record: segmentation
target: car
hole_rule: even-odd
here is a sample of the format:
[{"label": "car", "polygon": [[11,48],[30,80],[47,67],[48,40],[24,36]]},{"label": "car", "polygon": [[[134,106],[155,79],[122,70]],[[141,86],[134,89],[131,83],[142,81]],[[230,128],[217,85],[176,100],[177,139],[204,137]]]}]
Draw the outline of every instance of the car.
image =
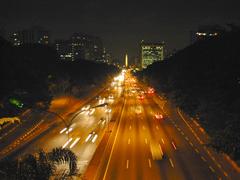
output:
[{"label": "car", "polygon": [[165,118],[164,117],[163,114],[159,113],[155,114],[154,116],[157,120],[161,120]]},{"label": "car", "polygon": [[147,93],[150,94],[154,94],[155,90],[152,88],[148,88]]},{"label": "car", "polygon": [[96,133],[97,132],[93,131],[90,133],[89,134],[85,140],[85,142],[89,142],[90,141],[95,137]]},{"label": "car", "polygon": [[97,100],[101,99],[101,96],[97,96],[96,99]]},{"label": "car", "polygon": [[112,94],[108,96],[108,99],[114,99],[114,98]]},{"label": "car", "polygon": [[95,108],[94,110],[93,108],[89,110],[88,113],[89,116],[93,115],[94,111],[95,113]]},{"label": "car", "polygon": [[90,105],[85,105],[84,108],[83,106],[81,110],[84,111],[88,111],[90,109]]},{"label": "car", "polygon": [[145,98],[144,95],[140,95],[139,94],[138,99],[143,100]]},{"label": "car", "polygon": [[164,155],[161,145],[155,141],[151,141],[150,144],[150,151],[152,155],[153,160],[162,160]]},{"label": "car", "polygon": [[103,99],[99,99],[99,104],[104,104],[106,100],[106,98],[101,98]]}]

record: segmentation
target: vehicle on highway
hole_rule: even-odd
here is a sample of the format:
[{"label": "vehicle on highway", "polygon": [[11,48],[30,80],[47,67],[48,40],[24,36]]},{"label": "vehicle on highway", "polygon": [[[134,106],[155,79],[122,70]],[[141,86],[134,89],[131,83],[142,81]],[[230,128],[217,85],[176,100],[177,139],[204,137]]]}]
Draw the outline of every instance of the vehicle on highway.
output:
[{"label": "vehicle on highway", "polygon": [[83,106],[81,110],[84,111],[88,111],[90,109],[90,105],[86,105],[84,106]]},{"label": "vehicle on highway", "polygon": [[99,104],[101,104],[105,103],[106,99],[107,98],[100,98],[99,100]]},{"label": "vehicle on highway", "polygon": [[90,110],[89,108],[88,114],[89,116],[93,115],[93,114],[95,111],[94,107],[93,109],[92,107]]},{"label": "vehicle on highway", "polygon": [[97,100],[101,99],[101,96],[97,96],[96,98]]},{"label": "vehicle on highway", "polygon": [[113,95],[111,93],[108,97],[108,99],[114,99]]},{"label": "vehicle on highway", "polygon": [[154,89],[149,87],[147,91],[148,94],[154,94],[155,90]]},{"label": "vehicle on highway", "polygon": [[145,96],[142,94],[138,96],[139,101],[140,100],[144,100]]},{"label": "vehicle on highway", "polygon": [[88,141],[95,142],[96,139],[98,135],[97,134],[95,131],[93,131],[90,133],[89,134],[85,140],[85,142],[90,142]]},{"label": "vehicle on highway", "polygon": [[163,152],[162,148],[160,144],[161,143],[159,143],[155,141],[151,141],[150,144],[150,151],[152,155],[153,160],[162,160],[164,155]]},{"label": "vehicle on highway", "polygon": [[163,114],[159,113],[157,113],[154,115],[155,119],[159,120],[163,120],[164,118]]}]

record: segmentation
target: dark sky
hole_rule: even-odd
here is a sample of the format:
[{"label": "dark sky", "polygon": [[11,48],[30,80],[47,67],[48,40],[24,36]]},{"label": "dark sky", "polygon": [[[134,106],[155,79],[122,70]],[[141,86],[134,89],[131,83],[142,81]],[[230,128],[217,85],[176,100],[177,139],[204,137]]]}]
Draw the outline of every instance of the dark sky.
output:
[{"label": "dark sky", "polygon": [[37,0],[1,0],[0,11],[0,25],[4,25],[7,30],[15,30],[33,26],[34,25],[40,25],[51,31],[54,38],[68,37],[74,32],[84,32],[102,37],[106,48],[117,58],[123,58],[125,51],[131,56],[137,55],[138,51],[138,44],[142,39],[150,41],[165,41],[169,48],[175,48],[179,49],[184,47],[189,44],[189,31],[198,27],[198,25],[207,24],[223,24],[231,22],[240,23],[240,0],[149,0],[127,0]]}]

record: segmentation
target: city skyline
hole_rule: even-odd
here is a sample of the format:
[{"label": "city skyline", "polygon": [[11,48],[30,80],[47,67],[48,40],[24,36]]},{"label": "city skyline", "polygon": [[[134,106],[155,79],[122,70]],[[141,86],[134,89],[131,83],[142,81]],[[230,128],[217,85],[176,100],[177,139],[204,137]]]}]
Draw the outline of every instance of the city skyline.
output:
[{"label": "city skyline", "polygon": [[150,0],[146,1],[126,0],[111,1],[107,0],[72,1],[54,0],[49,1],[19,0],[2,0],[0,8],[0,134],[0,179],[33,180],[64,179],[107,180],[230,180],[240,179],[240,48],[240,3],[235,0],[169,1]]},{"label": "city skyline", "polygon": [[184,3],[172,1],[173,2],[164,2],[150,1],[146,4],[142,2],[133,1],[129,2],[124,1],[118,2],[104,1],[78,2],[76,1],[71,3],[62,1],[40,2],[34,2],[30,1],[18,2],[14,0],[12,1],[4,1],[1,10],[3,14],[0,19],[0,25],[5,27],[9,31],[26,28],[33,25],[41,25],[53,33],[53,39],[66,38],[74,32],[82,32],[101,37],[106,45],[106,48],[112,52],[114,56],[119,59],[124,59],[125,52],[128,51],[130,56],[135,56],[138,52],[138,45],[142,40],[151,41],[165,41],[168,49],[181,49],[190,44],[189,34],[191,30],[197,29],[198,25],[213,24],[218,24],[223,25],[234,22],[239,23],[240,16],[238,10],[238,2],[232,1],[225,2],[224,0],[214,2],[202,1],[195,6],[195,3],[191,1]]}]

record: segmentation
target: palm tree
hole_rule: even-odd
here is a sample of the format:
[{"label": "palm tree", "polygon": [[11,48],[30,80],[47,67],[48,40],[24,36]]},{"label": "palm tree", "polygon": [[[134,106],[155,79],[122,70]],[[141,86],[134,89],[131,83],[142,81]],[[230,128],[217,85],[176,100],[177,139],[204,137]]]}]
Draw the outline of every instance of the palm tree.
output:
[{"label": "palm tree", "polygon": [[68,149],[56,148],[52,150],[52,151],[48,153],[49,160],[56,166],[61,164],[65,164],[68,163],[69,167],[69,169],[67,175],[68,176],[73,176],[77,174],[77,158],[75,154],[70,150]]},{"label": "palm tree", "polygon": [[30,154],[25,156],[21,159],[13,160],[7,160],[0,162],[0,175],[1,179],[7,179],[30,180],[48,180],[51,176],[55,176],[58,172],[57,171],[58,166],[61,165],[68,165],[68,169],[65,169],[64,173],[62,174],[60,178],[63,179],[77,175],[77,158],[76,156],[71,150],[67,149],[58,148],[54,148],[52,151],[47,153],[42,150],[39,151],[36,155],[32,155]]}]

